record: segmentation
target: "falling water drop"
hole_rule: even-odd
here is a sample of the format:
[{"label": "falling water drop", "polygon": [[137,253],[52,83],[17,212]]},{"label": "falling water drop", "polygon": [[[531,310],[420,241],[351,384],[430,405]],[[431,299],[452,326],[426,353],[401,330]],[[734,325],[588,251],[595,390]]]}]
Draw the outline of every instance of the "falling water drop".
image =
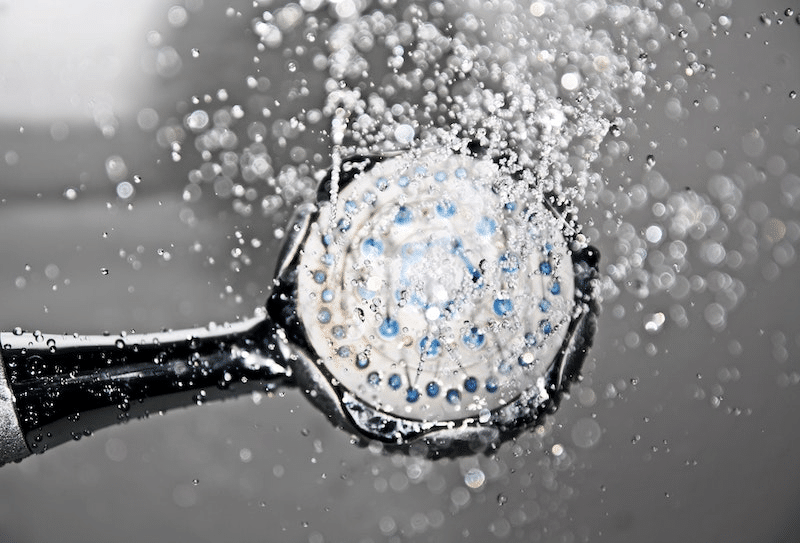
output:
[{"label": "falling water drop", "polygon": [[476,489],[481,488],[484,484],[486,480],[485,474],[481,469],[477,468],[470,468],[464,476],[464,481],[467,486],[472,489]]}]

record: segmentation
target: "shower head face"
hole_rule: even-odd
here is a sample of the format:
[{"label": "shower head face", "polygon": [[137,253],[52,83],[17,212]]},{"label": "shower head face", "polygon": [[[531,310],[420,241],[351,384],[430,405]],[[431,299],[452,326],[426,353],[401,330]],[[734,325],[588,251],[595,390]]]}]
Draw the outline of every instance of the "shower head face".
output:
[{"label": "shower head face", "polygon": [[327,381],[347,417],[369,435],[397,443],[433,431],[470,427],[493,431],[537,418],[540,410],[552,402],[554,375],[559,375],[575,319],[582,314],[566,222],[546,203],[514,200],[521,181],[504,172],[493,160],[441,149],[346,161],[324,184],[316,211],[303,213],[296,228],[298,240],[286,254],[279,275],[290,287],[296,321],[290,336],[299,344],[313,366],[314,382]]}]

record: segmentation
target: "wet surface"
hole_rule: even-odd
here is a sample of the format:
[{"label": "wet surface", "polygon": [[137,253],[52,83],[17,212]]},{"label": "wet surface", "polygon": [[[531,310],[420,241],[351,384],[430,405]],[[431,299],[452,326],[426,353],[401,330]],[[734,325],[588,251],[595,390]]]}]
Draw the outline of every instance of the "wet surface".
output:
[{"label": "wet surface", "polygon": [[[787,2],[744,6],[723,1],[643,6],[664,28],[619,52],[624,56],[642,47],[654,63],[641,98],[621,97],[623,126],[614,127],[585,171],[601,173],[602,181],[576,193],[566,175],[565,193],[582,196],[580,216],[590,241],[601,249],[603,302],[599,330],[579,384],[554,417],[490,455],[438,462],[355,447],[296,391],[248,396],[131,422],[1,470],[0,535],[15,541],[63,540],[66,532],[83,541],[129,540],[216,541],[466,540],[557,541],[793,540],[799,486],[793,456],[797,441],[800,331],[796,323],[800,119],[798,50],[800,25]],[[4,109],[0,141],[0,298],[2,330],[19,326],[53,332],[146,331],[247,317],[265,301],[290,210],[313,195],[313,169],[327,166],[330,138],[325,120],[296,132],[290,117],[312,101],[323,119],[322,77],[314,78],[314,55],[282,52],[305,34],[288,32],[277,47],[275,29],[292,27],[299,5],[274,20],[261,14],[272,5],[226,12],[227,5],[187,3],[181,10],[157,5],[140,43],[145,61],[133,70],[148,82],[139,103],[110,117],[96,111],[85,120],[18,117]],[[241,174],[260,179],[240,190],[203,163],[225,165],[224,151],[236,152]],[[563,95],[580,88],[589,69],[556,73],[553,88]],[[405,139],[395,129],[382,141],[364,117],[352,131],[378,143]],[[568,2],[570,16],[594,21],[589,5]],[[537,2],[523,6],[529,17],[551,8]],[[415,118],[404,108],[395,118],[399,128]],[[615,35],[636,34],[628,18]],[[273,103],[307,86],[310,94]],[[177,148],[176,129],[186,132]]]}]

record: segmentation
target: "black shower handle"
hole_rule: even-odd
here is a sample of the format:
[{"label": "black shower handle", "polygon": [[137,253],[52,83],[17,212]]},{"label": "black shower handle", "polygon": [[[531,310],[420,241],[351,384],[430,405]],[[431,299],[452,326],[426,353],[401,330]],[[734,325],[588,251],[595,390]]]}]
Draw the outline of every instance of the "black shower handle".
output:
[{"label": "black shower handle", "polygon": [[16,331],[0,333],[0,464],[21,459],[32,453],[41,453],[55,445],[87,435],[100,428],[167,409],[235,395],[285,382],[290,373],[276,344],[271,323],[265,318],[257,318],[229,325],[147,334],[81,336],[77,335],[54,335]]}]

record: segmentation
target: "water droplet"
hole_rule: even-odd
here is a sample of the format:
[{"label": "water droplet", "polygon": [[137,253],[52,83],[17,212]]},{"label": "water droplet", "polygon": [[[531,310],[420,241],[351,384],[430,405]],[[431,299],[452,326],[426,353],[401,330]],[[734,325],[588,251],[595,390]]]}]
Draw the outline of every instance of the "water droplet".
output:
[{"label": "water droplet", "polygon": [[126,181],[122,181],[117,185],[116,190],[117,196],[122,199],[128,199],[132,197],[135,193],[134,186],[130,182]]},{"label": "water droplet", "polygon": [[602,432],[599,424],[593,418],[582,418],[576,422],[572,429],[571,436],[576,446],[583,448],[590,448],[595,446],[599,442]]},{"label": "water droplet", "polygon": [[651,314],[645,317],[644,323],[644,327],[646,331],[652,334],[655,334],[661,331],[666,321],[666,318],[663,312],[659,312],[657,313]]},{"label": "water droplet", "polygon": [[184,124],[193,131],[198,132],[203,130],[208,126],[210,119],[208,113],[203,110],[196,110],[186,116]]},{"label": "water droplet", "polygon": [[252,460],[253,456],[252,451],[248,448],[242,448],[239,452],[239,457],[242,463],[248,463]]},{"label": "water droplet", "polygon": [[570,91],[574,91],[578,89],[582,83],[582,79],[579,73],[577,71],[565,73],[561,78],[561,85],[565,90]]},{"label": "water droplet", "polygon": [[481,469],[477,468],[473,468],[468,470],[464,477],[464,481],[466,485],[470,488],[475,489],[482,487],[485,482],[485,474]]},{"label": "water droplet", "polygon": [[128,169],[123,159],[119,155],[114,155],[107,158],[105,163],[106,171],[109,180],[115,183],[120,182],[128,173]]},{"label": "water droplet", "polygon": [[413,140],[415,136],[415,132],[413,127],[408,124],[399,124],[395,130],[394,135],[395,139],[398,143],[405,144],[410,144]]}]

